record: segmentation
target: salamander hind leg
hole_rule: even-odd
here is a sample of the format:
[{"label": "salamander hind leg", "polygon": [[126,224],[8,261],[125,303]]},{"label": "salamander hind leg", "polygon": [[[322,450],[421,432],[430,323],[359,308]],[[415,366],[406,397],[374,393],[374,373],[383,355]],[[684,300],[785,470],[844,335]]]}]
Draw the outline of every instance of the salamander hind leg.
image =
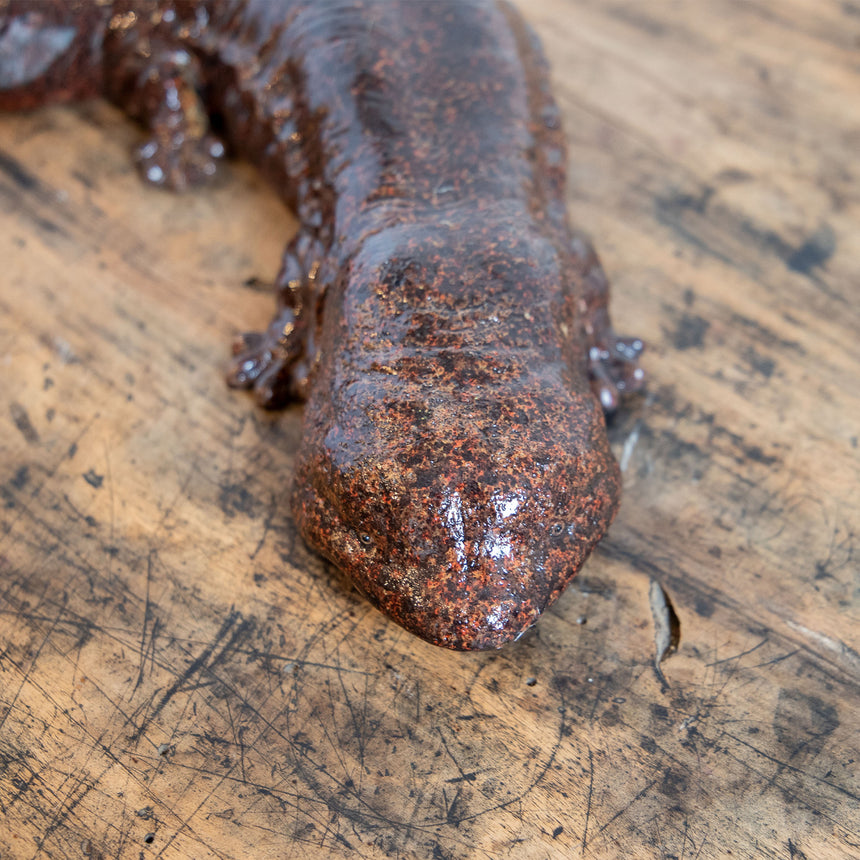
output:
[{"label": "salamander hind leg", "polygon": [[645,348],[642,340],[636,337],[622,337],[616,334],[611,322],[608,310],[609,287],[607,278],[595,250],[588,239],[578,233],[573,236],[573,251],[582,272],[582,322],[587,353],[588,372],[592,390],[607,413],[616,410],[622,395],[639,390],[643,387],[645,379],[644,371],[639,365],[639,358]]},{"label": "salamander hind leg", "polygon": [[278,408],[293,400],[302,400],[306,397],[309,377],[318,357],[319,330],[327,282],[323,269],[325,247],[313,234],[300,232],[288,246],[276,281],[277,309],[273,320],[265,331],[242,334],[233,347],[234,359],[226,378],[230,387],[252,389],[259,404],[267,408]]}]

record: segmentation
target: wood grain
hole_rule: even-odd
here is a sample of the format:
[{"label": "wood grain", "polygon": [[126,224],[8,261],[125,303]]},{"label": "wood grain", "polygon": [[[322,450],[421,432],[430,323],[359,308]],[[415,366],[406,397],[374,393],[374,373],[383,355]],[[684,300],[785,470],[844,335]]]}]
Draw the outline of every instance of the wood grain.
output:
[{"label": "wood grain", "polygon": [[[546,43],[571,146],[570,202],[576,221],[594,236],[613,280],[616,325],[648,340],[649,393],[615,418],[611,436],[625,473],[625,502],[609,537],[559,604],[523,640],[495,654],[454,654],[428,646],[388,623],[300,543],[285,505],[302,410],[266,415],[221,381],[233,333],[265,324],[272,301],[255,283],[270,280],[293,222],[250,168],[233,164],[219,187],[180,198],[141,187],[127,154],[140,132],[100,102],[0,120],[0,857],[379,858],[860,857],[860,656],[858,652],[860,484],[860,190],[856,157],[860,146],[860,5],[832,0],[721,0],[695,5],[666,0],[533,0],[522,7]],[[660,582],[680,619],[680,648],[656,667],[650,580]]]}]

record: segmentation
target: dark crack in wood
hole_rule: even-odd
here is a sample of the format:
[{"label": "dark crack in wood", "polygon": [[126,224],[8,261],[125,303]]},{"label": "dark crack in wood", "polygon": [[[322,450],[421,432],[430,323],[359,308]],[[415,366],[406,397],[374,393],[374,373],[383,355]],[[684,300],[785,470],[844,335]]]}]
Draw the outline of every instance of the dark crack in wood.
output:
[{"label": "dark crack in wood", "polygon": [[649,601],[654,622],[654,630],[656,650],[654,664],[655,672],[664,690],[669,686],[660,666],[662,662],[678,650],[680,639],[680,621],[666,592],[658,581],[651,579],[649,589]]}]

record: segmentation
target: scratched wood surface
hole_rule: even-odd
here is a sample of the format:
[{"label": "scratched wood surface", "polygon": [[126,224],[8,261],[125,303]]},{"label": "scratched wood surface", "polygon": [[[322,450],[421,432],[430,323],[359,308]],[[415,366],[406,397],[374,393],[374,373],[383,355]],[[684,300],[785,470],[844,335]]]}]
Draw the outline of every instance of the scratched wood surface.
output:
[{"label": "scratched wood surface", "polygon": [[[299,541],[286,506],[301,409],[266,415],[221,382],[231,335],[266,323],[272,302],[257,284],[271,278],[292,221],[250,168],[232,165],[219,187],[182,198],[142,188],[126,156],[139,131],[103,103],[0,120],[0,857],[338,858],[860,857],[860,657],[858,653],[860,488],[860,176],[860,6],[853,0],[652,0],[532,0],[522,5],[548,47],[571,148],[570,200],[576,220],[594,235],[613,280],[617,325],[648,340],[649,392],[617,417],[610,432],[625,473],[625,503],[610,535],[573,586],[532,633],[497,654],[454,654],[425,645],[384,620]],[[650,581],[661,582],[680,620],[681,648],[655,671],[655,627],[649,602]]]}]

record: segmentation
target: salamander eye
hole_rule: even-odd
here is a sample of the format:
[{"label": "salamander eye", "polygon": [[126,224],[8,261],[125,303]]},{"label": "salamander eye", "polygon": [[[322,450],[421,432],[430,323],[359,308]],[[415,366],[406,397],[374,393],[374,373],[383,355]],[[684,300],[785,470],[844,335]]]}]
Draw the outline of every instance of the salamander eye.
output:
[{"label": "salamander eye", "polygon": [[551,537],[559,537],[564,533],[565,529],[564,524],[560,522],[556,522],[551,525],[549,529],[549,533]]}]

